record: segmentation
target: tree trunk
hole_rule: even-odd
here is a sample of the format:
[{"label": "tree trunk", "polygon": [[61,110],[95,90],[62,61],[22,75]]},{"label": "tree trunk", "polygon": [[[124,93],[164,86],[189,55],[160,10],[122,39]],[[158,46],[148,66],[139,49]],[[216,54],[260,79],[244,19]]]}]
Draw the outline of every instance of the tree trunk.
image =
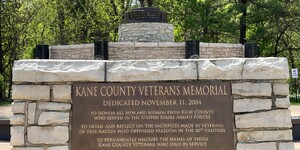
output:
[{"label": "tree trunk", "polygon": [[81,16],[77,16],[80,18],[76,18],[79,20],[77,20],[79,25],[80,25],[79,32],[79,40],[78,42],[82,43],[86,43],[88,38],[88,31],[90,23],[90,19],[89,21],[88,16],[89,12],[87,12],[89,8],[88,9],[88,4],[89,2],[85,0],[81,0],[80,3],[82,4],[80,4],[81,6],[79,7],[82,7],[80,11],[80,15],[83,15]]},{"label": "tree trunk", "polygon": [[240,20],[240,40],[239,40],[241,44],[245,44],[246,42],[246,32],[247,26],[246,22],[247,12],[247,0],[241,0],[239,1],[240,9],[240,10],[242,14],[242,16]]},{"label": "tree trunk", "polygon": [[[204,27],[203,25],[203,28],[202,33],[203,39],[205,42],[209,42],[207,35],[209,31],[209,29],[206,23]],[[207,17],[205,18],[209,18],[209,10],[208,6],[205,10],[205,14],[203,14]]]},{"label": "tree trunk", "polygon": [[[7,97],[11,99],[12,93],[11,95],[13,82],[12,80],[13,74],[12,69],[10,69],[9,79],[9,83],[8,87],[9,89],[8,88],[8,93]],[[12,62],[11,68],[13,68],[14,64],[14,62]]]},{"label": "tree trunk", "polygon": [[292,68],[296,68],[295,62],[293,54],[292,48],[288,48],[289,53],[289,57],[291,65]]},{"label": "tree trunk", "polygon": [[58,19],[59,32],[59,36],[58,40],[59,39],[58,43],[64,45],[68,44],[67,43],[65,31],[65,15],[64,11],[63,2],[57,1],[61,3],[57,5],[58,13],[57,11]]},{"label": "tree trunk", "polygon": [[[4,57],[3,53],[2,40],[2,19],[3,21],[2,14],[2,8],[3,10],[2,4],[2,0],[0,0],[0,74],[3,78],[4,73],[3,66],[4,65],[3,62],[3,55]],[[3,95],[4,91],[3,90],[3,86],[2,84],[4,83],[0,83],[0,100],[2,100],[3,99]]]}]

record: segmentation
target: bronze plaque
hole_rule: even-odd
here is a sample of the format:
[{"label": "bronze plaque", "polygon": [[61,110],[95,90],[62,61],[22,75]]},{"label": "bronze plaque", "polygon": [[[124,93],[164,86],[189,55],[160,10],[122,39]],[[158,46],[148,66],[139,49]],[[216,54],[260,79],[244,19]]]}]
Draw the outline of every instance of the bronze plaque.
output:
[{"label": "bronze plaque", "polygon": [[160,11],[147,11],[149,12],[143,11],[137,11],[133,12],[129,12],[129,19],[132,20],[145,20],[149,19],[152,20],[150,19],[155,20],[161,20],[162,18],[162,12]]},{"label": "bronze plaque", "polygon": [[159,8],[148,7],[146,8],[137,8],[132,11],[125,13],[125,15],[123,19],[123,23],[130,23],[147,22],[162,22],[167,23],[167,13],[160,10]]},{"label": "bronze plaque", "polygon": [[233,121],[233,106],[231,96],[231,86],[229,82],[183,82],[176,83],[174,82],[152,82],[150,83],[90,83],[74,84],[72,88],[72,93],[73,105],[72,109],[71,138],[71,150],[78,150],[160,150],[214,150],[218,149],[227,150],[234,150]]}]

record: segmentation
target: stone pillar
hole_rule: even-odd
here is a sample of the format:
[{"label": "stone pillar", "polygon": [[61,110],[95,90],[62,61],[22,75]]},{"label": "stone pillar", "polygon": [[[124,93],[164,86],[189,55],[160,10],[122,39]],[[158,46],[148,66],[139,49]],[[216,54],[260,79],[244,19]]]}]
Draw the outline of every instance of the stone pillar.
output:
[{"label": "stone pillar", "polygon": [[164,23],[155,23],[153,22],[149,23],[146,22],[142,23],[132,23],[122,24],[119,28],[119,42],[174,42],[174,27],[172,24]]}]

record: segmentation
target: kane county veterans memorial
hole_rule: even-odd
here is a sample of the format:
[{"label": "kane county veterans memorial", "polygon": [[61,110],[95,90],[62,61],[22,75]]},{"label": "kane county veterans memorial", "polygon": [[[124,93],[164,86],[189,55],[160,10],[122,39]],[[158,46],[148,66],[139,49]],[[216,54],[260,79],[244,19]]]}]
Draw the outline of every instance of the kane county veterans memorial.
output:
[{"label": "kane county veterans memorial", "polygon": [[[235,148],[233,142],[229,142],[233,139],[233,116],[221,114],[227,111],[230,115],[232,111],[230,83],[226,82],[205,83],[185,82],[181,83],[171,82],[146,82],[144,83],[106,83],[74,84],[73,87],[74,94],[73,99],[73,114],[72,136],[76,142],[72,145],[75,147],[81,147],[82,143],[91,142],[88,146],[90,150],[96,147],[101,148],[161,148],[168,149],[174,147],[188,147],[194,149],[198,147],[208,147],[217,149],[219,145],[213,144],[220,140],[227,142],[226,146],[231,149]],[[224,108],[228,109],[226,111],[220,111]],[[220,106],[214,106],[217,102]],[[214,134],[219,136],[213,136]]]}]

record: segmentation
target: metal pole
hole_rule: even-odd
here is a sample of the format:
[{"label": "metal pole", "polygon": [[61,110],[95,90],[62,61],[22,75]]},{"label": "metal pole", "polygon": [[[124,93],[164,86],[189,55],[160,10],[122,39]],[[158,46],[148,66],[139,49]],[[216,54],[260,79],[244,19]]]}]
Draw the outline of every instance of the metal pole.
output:
[{"label": "metal pole", "polygon": [[295,78],[295,89],[296,99],[296,103],[298,101],[297,98],[297,92],[298,94],[297,85],[297,78]]}]

